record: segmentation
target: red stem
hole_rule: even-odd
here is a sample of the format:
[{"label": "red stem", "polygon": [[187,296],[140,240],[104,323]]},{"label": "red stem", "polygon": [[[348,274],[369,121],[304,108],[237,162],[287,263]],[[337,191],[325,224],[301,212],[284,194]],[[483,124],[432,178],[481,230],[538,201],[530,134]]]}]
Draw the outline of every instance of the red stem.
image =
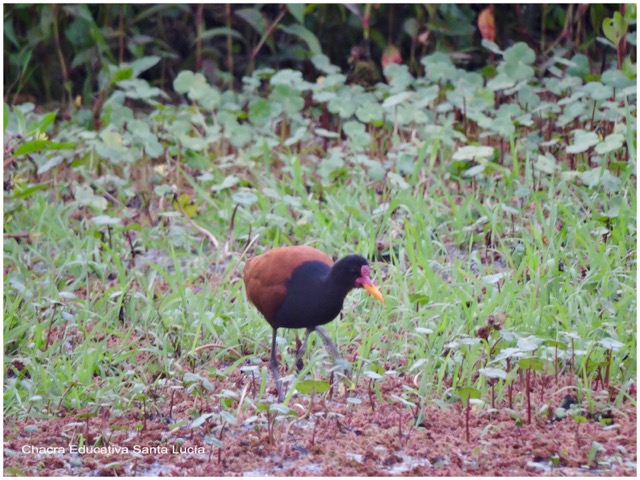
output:
[{"label": "red stem", "polygon": [[466,412],[465,419],[466,435],[466,439],[467,443],[469,443],[470,437],[469,423],[470,407],[470,397],[467,401],[467,406],[465,410]]},{"label": "red stem", "polygon": [[530,392],[530,369],[527,369],[526,374],[526,388],[527,408],[528,424],[531,424],[531,413]]}]

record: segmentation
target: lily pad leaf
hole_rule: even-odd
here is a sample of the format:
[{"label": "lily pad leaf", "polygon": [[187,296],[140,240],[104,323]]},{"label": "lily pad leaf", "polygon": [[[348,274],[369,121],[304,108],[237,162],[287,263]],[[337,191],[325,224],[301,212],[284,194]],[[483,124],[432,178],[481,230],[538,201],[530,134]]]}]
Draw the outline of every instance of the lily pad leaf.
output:
[{"label": "lily pad leaf", "polygon": [[503,54],[503,51],[501,50],[497,44],[492,41],[485,39],[483,39],[481,43],[482,46],[490,51],[499,55]]},{"label": "lily pad leaf", "polygon": [[191,429],[194,429],[200,426],[205,423],[208,419],[214,417],[218,417],[218,413],[206,413],[202,415],[201,415],[195,419],[193,421],[191,425],[190,426]]},{"label": "lily pad leaf", "polygon": [[501,369],[495,368],[483,368],[479,370],[479,373],[491,379],[497,379],[497,378],[501,379],[506,380],[507,376],[507,372]]},{"label": "lily pad leaf", "polygon": [[614,176],[608,170],[600,168],[596,168],[581,173],[581,177],[582,181],[587,187],[594,188],[598,186],[602,187],[606,192],[615,192],[619,187],[621,179]]},{"label": "lily pad leaf", "polygon": [[523,351],[533,351],[539,348],[539,346],[543,343],[543,339],[533,336],[529,336],[524,338],[519,339],[517,343],[517,348]]},{"label": "lily pad leaf", "polygon": [[319,54],[312,57],[311,60],[315,68],[328,75],[340,73],[340,68],[330,63],[330,59],[325,54]]},{"label": "lily pad leaf", "polygon": [[614,12],[613,18],[605,18],[602,23],[602,29],[605,35],[616,47],[622,39],[626,35],[628,27],[628,20],[619,13],[621,12]]},{"label": "lily pad leaf", "polygon": [[460,397],[464,406],[466,407],[470,399],[478,399],[481,397],[481,393],[478,389],[468,386],[464,386],[466,387],[461,387],[456,390],[456,392]]},{"label": "lily pad leaf", "polygon": [[[177,202],[182,208],[188,217],[191,218],[197,213],[198,206],[191,200],[191,196],[187,194],[182,194],[178,197]],[[179,209],[178,205],[174,201],[174,208]]]},{"label": "lily pad leaf", "polygon": [[600,143],[595,147],[595,151],[599,154],[604,154],[612,152],[622,148],[624,141],[624,135],[615,133],[609,135]]},{"label": "lily pad leaf", "polygon": [[119,224],[121,223],[121,219],[113,217],[111,217],[107,215],[101,215],[94,217],[91,219],[92,223],[96,224],[97,226],[108,225],[114,225]]},{"label": "lily pad leaf", "polygon": [[473,177],[477,176],[482,173],[486,169],[486,165],[484,164],[480,164],[472,167],[467,170],[463,173],[463,176],[468,177]]},{"label": "lily pad leaf", "polygon": [[323,128],[316,128],[314,131],[315,134],[321,137],[334,139],[339,138],[339,134],[336,132],[327,130]]},{"label": "lily pad leaf", "polygon": [[493,157],[494,153],[494,148],[486,146],[466,146],[461,148],[453,155],[452,159],[456,161],[473,160],[476,158],[488,158]]},{"label": "lily pad leaf", "polygon": [[577,130],[574,135],[574,143],[566,148],[567,153],[575,154],[585,152],[590,148],[598,144],[599,140],[598,135],[594,132],[586,132],[581,130]]},{"label": "lily pad leaf", "polygon": [[269,406],[269,411],[272,413],[278,413],[286,415],[290,413],[291,409],[285,405],[281,404],[273,404]]},{"label": "lily pad leaf", "polygon": [[330,386],[328,382],[324,381],[314,380],[305,380],[297,383],[295,388],[302,394],[310,395],[316,393],[323,393],[329,390]]},{"label": "lily pad leaf", "polygon": [[381,106],[384,108],[390,108],[400,104],[406,102],[412,98],[415,92],[410,91],[406,91],[391,96],[386,99]]},{"label": "lily pad leaf", "polygon": [[552,159],[543,155],[539,155],[533,165],[534,169],[543,173],[549,174],[549,175],[553,174],[559,170],[560,168],[554,159]]},{"label": "lily pad leaf", "polygon": [[526,370],[530,369],[536,371],[542,371],[543,367],[543,361],[538,358],[523,358],[518,361],[518,366],[523,369]]},{"label": "lily pad leaf", "polygon": [[212,186],[210,191],[216,192],[224,190],[232,187],[236,185],[239,181],[238,177],[237,177],[233,175],[229,175],[220,183]]},{"label": "lily pad leaf", "polygon": [[234,202],[246,206],[252,205],[253,203],[257,202],[258,198],[257,195],[252,192],[248,191],[240,191],[233,194],[232,198]]},{"label": "lily pad leaf", "polygon": [[619,341],[612,338],[606,338],[604,339],[599,341],[598,343],[607,349],[617,351],[625,347],[625,344]]}]

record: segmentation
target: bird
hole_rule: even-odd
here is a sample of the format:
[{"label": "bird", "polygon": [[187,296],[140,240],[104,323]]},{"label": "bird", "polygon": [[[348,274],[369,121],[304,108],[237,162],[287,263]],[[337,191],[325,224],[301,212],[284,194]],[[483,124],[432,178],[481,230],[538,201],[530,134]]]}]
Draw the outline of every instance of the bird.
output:
[{"label": "bird", "polygon": [[328,323],[337,317],[342,309],[345,297],[353,288],[363,288],[376,299],[384,303],[383,295],[370,279],[370,266],[364,257],[357,255],[349,255],[335,262],[324,252],[309,246],[300,245],[279,247],[249,259],[245,265],[243,276],[247,297],[272,327],[273,331],[269,367],[275,379],[279,402],[283,402],[284,396],[278,372],[276,337],[278,328],[298,329],[302,328],[306,329],[305,338],[297,354],[296,365],[300,365],[310,333],[316,331],[325,343],[334,359],[341,358],[338,349],[320,326]]},{"label": "bird", "polygon": [[350,85],[359,85],[368,88],[383,80],[379,68],[372,59],[370,41],[362,41],[361,43],[352,47],[348,61],[350,69],[347,75],[346,83]]}]

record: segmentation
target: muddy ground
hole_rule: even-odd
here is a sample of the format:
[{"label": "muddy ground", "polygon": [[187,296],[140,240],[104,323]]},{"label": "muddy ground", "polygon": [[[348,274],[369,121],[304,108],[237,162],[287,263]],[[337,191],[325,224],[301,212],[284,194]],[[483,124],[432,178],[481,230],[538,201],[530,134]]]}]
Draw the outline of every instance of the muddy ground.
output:
[{"label": "muddy ground", "polygon": [[[636,476],[636,431],[635,384],[628,393],[635,400],[623,402],[620,408],[612,408],[605,395],[596,404],[605,406],[582,424],[568,418],[555,421],[546,414],[535,415],[528,425],[524,397],[516,396],[514,407],[522,416],[523,421],[516,421],[503,405],[496,405],[497,412],[486,407],[474,407],[469,413],[469,441],[466,440],[465,412],[460,402],[443,403],[427,402],[419,425],[415,425],[415,412],[391,397],[403,394],[403,387],[412,379],[385,377],[380,385],[384,403],[369,396],[366,380],[361,380],[358,390],[353,394],[361,403],[347,402],[344,390],[335,387],[332,397],[323,403],[317,399],[309,410],[310,397],[296,394],[288,405],[306,418],[287,417],[276,422],[271,436],[263,413],[250,406],[239,410],[239,426],[226,426],[222,431],[222,450],[211,439],[220,437],[220,422],[211,420],[193,429],[194,407],[200,412],[220,412],[220,400],[213,396],[195,398],[181,390],[174,390],[173,406],[160,400],[152,406],[135,405],[126,412],[114,412],[104,406],[96,415],[83,415],[90,411],[58,413],[54,418],[20,420],[4,417],[4,475],[60,476],[361,476],[365,475],[404,476],[562,476],[588,475]],[[540,397],[557,407],[570,389],[572,378],[562,378],[557,386],[553,377],[539,379],[532,392],[532,403],[538,410]],[[83,439],[85,445],[99,445],[104,451],[80,453]],[[232,380],[241,392],[248,378],[239,373]],[[253,390],[247,387],[245,405],[249,405]],[[271,382],[267,397],[275,399]],[[236,415],[237,403],[226,407]]]}]

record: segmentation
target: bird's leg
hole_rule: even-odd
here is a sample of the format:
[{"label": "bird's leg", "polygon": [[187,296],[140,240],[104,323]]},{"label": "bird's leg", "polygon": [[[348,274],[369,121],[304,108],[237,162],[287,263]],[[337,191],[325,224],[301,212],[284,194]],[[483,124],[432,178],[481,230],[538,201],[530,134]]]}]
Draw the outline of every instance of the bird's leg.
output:
[{"label": "bird's leg", "polygon": [[347,361],[342,358],[337,348],[330,338],[323,329],[316,325],[315,330],[321,337],[330,351],[331,355],[337,366],[344,370],[349,379],[350,377],[350,366]]},{"label": "bird's leg", "polygon": [[300,348],[297,353],[295,365],[299,373],[304,367],[304,364],[302,360],[302,358],[306,350],[306,348],[309,336],[313,329],[307,329],[306,332],[305,338]]},{"label": "bird's leg", "polygon": [[342,358],[337,348],[328,335],[319,326],[315,326],[315,330],[322,338],[328,348],[329,349],[333,359],[336,360]]},{"label": "bird's leg", "polygon": [[284,400],[284,396],[278,370],[277,350],[276,339],[276,335],[277,329],[274,328],[273,331],[271,352],[270,363],[270,368],[275,380],[278,393],[278,400],[281,404]]}]

